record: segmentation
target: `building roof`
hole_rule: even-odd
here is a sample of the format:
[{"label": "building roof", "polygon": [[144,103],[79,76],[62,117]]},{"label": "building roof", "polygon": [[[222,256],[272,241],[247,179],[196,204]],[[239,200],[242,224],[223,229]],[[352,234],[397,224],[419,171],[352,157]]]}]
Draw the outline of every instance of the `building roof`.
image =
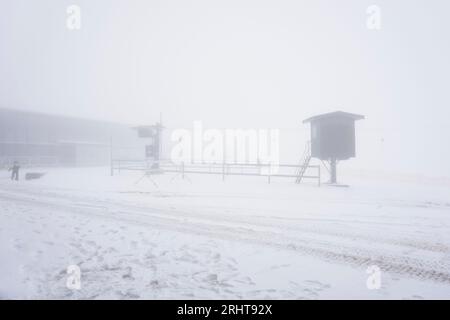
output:
[{"label": "building roof", "polygon": [[132,129],[139,130],[157,129],[162,129],[164,128],[158,121],[156,124],[152,125],[141,125],[132,127]]},{"label": "building roof", "polygon": [[306,123],[320,120],[330,118],[349,118],[355,120],[360,120],[366,118],[362,115],[354,114],[341,111],[334,111],[336,112],[332,112],[314,116],[306,119],[302,123]]}]

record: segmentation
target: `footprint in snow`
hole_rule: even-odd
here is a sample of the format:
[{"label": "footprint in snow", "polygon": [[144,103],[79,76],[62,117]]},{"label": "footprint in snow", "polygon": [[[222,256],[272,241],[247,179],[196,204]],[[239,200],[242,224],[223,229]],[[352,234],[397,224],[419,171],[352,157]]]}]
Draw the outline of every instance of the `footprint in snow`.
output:
[{"label": "footprint in snow", "polygon": [[273,270],[279,269],[281,268],[285,268],[291,266],[288,264],[283,264],[281,265],[275,265],[270,268]]}]

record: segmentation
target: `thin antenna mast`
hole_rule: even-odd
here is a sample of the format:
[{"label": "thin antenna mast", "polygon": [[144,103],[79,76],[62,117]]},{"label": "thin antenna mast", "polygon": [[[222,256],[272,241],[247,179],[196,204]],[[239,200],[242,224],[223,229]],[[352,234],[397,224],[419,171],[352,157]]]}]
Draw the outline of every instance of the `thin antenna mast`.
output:
[{"label": "thin antenna mast", "polygon": [[161,160],[162,156],[162,131],[163,127],[162,120],[162,112],[160,112],[159,129],[158,137],[159,139],[159,157]]}]

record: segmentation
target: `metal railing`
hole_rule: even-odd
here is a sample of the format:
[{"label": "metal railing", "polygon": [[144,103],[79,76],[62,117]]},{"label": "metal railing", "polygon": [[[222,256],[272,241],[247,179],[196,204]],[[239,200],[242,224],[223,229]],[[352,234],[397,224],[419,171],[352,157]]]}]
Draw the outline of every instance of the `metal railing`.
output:
[{"label": "metal railing", "polygon": [[[168,160],[160,160],[156,168],[151,166],[153,162],[142,160],[133,160],[115,159],[111,161],[111,173],[113,176],[115,172],[127,171],[141,171],[149,174],[164,173],[178,173],[184,179],[187,174],[200,174],[221,175],[223,181],[228,176],[258,176],[266,178],[268,183],[271,183],[271,179],[276,178],[292,178],[294,182],[298,175],[298,170],[312,169],[316,171],[316,175],[302,175],[306,179],[316,179],[319,187],[321,183],[320,165],[307,165],[281,164],[275,165],[259,163],[229,163],[207,162],[174,163]],[[274,173],[272,173],[275,166],[278,170]]]}]

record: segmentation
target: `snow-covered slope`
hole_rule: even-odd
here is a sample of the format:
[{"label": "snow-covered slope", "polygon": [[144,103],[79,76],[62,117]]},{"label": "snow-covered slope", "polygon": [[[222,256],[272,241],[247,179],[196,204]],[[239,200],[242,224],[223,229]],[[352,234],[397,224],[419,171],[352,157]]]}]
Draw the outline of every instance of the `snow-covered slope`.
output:
[{"label": "snow-covered slope", "polygon": [[[186,181],[175,175],[154,176],[151,181],[137,173],[123,172],[113,177],[109,176],[108,168],[80,168],[76,169],[43,169],[47,174],[41,180],[12,182],[4,171],[0,173],[0,298],[110,298],[119,299],[148,298],[152,299],[191,298],[305,299],[350,298],[378,299],[391,298],[450,298],[450,187],[445,183],[425,183],[388,178],[349,177],[350,188],[317,187],[313,184],[296,185],[290,180],[273,180],[269,185],[264,178],[228,177],[224,183],[219,176],[190,175]],[[79,265],[81,272],[81,290],[74,290],[66,287],[68,265]],[[381,269],[381,288],[372,290],[367,287],[367,268],[374,265]]]}]

